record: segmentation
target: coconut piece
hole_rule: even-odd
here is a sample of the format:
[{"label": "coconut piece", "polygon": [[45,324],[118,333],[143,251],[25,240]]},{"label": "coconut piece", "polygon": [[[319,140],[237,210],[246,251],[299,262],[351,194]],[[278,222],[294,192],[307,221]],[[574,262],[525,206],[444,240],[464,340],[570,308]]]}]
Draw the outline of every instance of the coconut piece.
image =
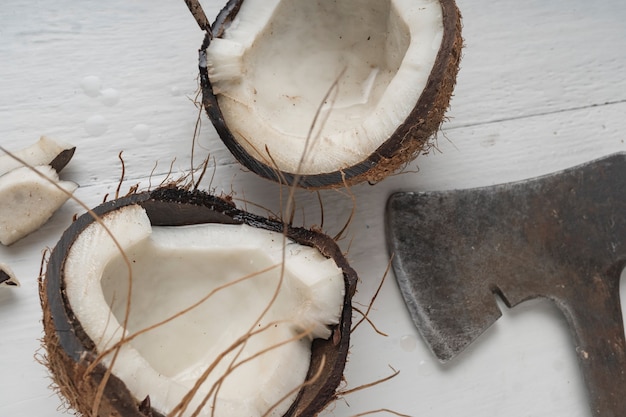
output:
[{"label": "coconut piece", "polygon": [[[269,328],[250,338],[243,349],[226,355],[197,393],[184,415],[190,415],[216,379],[233,360],[240,361],[282,341],[294,340],[269,351],[236,369],[221,386],[215,416],[260,416],[283,397],[289,397],[268,415],[277,416],[310,416],[321,410],[334,396],[344,368],[348,348],[351,313],[350,302],[357,278],[332,239],[319,233],[297,228],[284,228],[283,224],[242,212],[224,201],[200,192],[191,193],[175,189],[163,189],[111,201],[95,209],[132,264],[132,291],[128,327],[123,331],[128,295],[128,270],[124,258],[104,228],[89,215],[81,216],[65,233],[51,255],[41,293],[44,312],[45,342],[50,368],[61,392],[75,409],[90,416],[96,390],[112,360],[110,353],[95,366],[96,356],[125,335],[131,335],[181,311],[219,286],[238,278],[251,277],[221,291],[188,312],[129,341],[119,350],[99,407],[97,416],[159,416],[168,414],[195,383],[206,367],[236,340],[251,329]],[[278,284],[282,283],[275,302],[263,315]],[[198,416],[210,416],[211,400]],[[314,381],[297,388],[315,375]],[[95,369],[89,374],[84,374],[90,365]]]},{"label": "coconut piece", "polygon": [[[75,151],[75,147],[66,143],[49,138],[45,136],[42,136],[37,142],[23,149],[13,152],[14,156],[31,166],[49,165],[59,173],[64,168],[71,159]],[[2,155],[0,158],[0,176],[9,172],[24,165],[9,155]]]},{"label": "coconut piece", "polygon": [[15,275],[9,266],[3,263],[0,263],[0,287],[7,287],[11,286],[13,287],[20,286],[19,282]]},{"label": "coconut piece", "polygon": [[383,0],[320,2],[301,0],[231,0],[217,18],[202,48],[200,67],[204,106],[218,133],[233,155],[249,169],[265,177],[311,188],[336,187],[364,181],[379,181],[418,155],[441,124],[454,87],[462,47],[460,15],[453,0]]},{"label": "coconut piece", "polygon": [[41,227],[65,202],[77,188],[77,184],[67,181],[60,181],[57,172],[49,165],[34,167],[34,170],[28,167],[17,168],[0,177],[0,244],[10,245]]}]

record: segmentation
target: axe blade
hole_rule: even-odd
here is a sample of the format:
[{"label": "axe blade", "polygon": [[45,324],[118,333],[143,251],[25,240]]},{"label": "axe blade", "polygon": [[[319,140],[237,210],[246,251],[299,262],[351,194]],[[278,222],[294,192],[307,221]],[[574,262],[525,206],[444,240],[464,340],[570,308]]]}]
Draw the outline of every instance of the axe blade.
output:
[{"label": "axe blade", "polygon": [[435,355],[442,361],[450,360],[462,351],[501,316],[493,293],[498,293],[509,307],[538,296],[551,299],[564,314],[573,334],[579,361],[590,395],[594,416],[626,416],[626,345],[619,298],[619,279],[626,262],[626,153],[620,153],[560,172],[530,180],[476,189],[421,193],[396,193],[389,198],[386,213],[386,232],[394,273],[414,323]]}]

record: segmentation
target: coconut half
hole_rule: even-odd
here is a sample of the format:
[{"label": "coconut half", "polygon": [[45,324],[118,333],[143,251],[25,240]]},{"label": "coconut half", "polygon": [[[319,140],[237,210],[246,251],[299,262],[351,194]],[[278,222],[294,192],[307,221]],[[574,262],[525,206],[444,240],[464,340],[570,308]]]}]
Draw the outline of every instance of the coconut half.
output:
[{"label": "coconut half", "polygon": [[[102,220],[97,222],[88,214],[82,216],[67,230],[52,253],[41,286],[47,360],[55,382],[71,407],[86,415],[114,416],[313,416],[335,397],[347,356],[351,317],[351,298],[355,290],[356,276],[332,239],[317,232],[289,227],[285,230],[282,223],[243,212],[223,200],[201,192],[186,192],[172,187],[130,196],[104,204],[94,210]],[[91,409],[107,370],[111,372],[96,413]],[[123,337],[127,339],[119,350],[111,350]],[[129,264],[133,273],[129,302]],[[219,386],[217,398],[211,388]],[[186,409],[179,407],[187,399]],[[121,257],[120,246],[127,257]]]},{"label": "coconut half", "polygon": [[[393,172],[422,152],[428,140],[439,128],[449,104],[457,74],[462,44],[460,16],[454,0],[348,0],[319,2],[304,0],[231,0],[218,16],[201,49],[200,69],[204,106],[218,133],[233,155],[249,169],[264,177],[309,188],[337,187],[364,181],[376,182]],[[201,27],[206,25],[195,7],[190,7]]]}]

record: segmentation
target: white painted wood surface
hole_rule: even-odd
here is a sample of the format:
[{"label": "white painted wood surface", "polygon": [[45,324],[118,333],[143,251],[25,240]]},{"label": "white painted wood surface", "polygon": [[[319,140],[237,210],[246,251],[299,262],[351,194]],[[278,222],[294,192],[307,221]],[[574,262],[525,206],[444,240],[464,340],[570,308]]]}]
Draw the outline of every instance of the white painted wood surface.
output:
[{"label": "white painted wood surface", "polygon": [[[528,0],[458,0],[463,13],[466,48],[449,119],[438,141],[438,151],[418,159],[407,172],[378,184],[353,187],[357,213],[342,244],[361,279],[356,300],[364,309],[383,275],[388,261],[383,233],[384,204],[391,191],[465,188],[523,179],[565,168],[611,153],[626,151],[626,23],[626,3],[622,0]],[[173,165],[176,176],[191,167],[191,139],[199,110],[191,103],[197,91],[196,55],[202,36],[182,1],[114,0],[103,2],[94,0],[45,2],[5,0],[0,5],[0,146],[18,149],[44,134],[77,144],[76,156],[61,176],[82,185],[75,195],[92,207],[114,192],[121,172],[117,154],[123,150],[127,168],[124,189],[138,182],[144,189],[150,185],[149,174],[161,179]],[[580,417],[590,415],[567,328],[557,310],[546,302],[534,301],[511,310],[503,308],[503,317],[463,355],[449,365],[440,366],[419,338],[405,310],[393,277],[388,277],[370,318],[387,337],[380,336],[365,324],[354,333],[346,377],[347,387],[354,387],[390,375],[392,367],[401,372],[394,380],[350,395],[332,405],[324,415],[342,417],[384,408],[414,416],[525,416]],[[0,416],[62,416],[61,401],[50,389],[46,370],[35,360],[42,331],[37,280],[42,249],[53,246],[74,215],[83,211],[75,202],[68,202],[44,228],[10,247],[0,247],[0,261],[10,265],[22,283],[21,288],[0,291]],[[204,186],[278,210],[278,187],[242,170],[222,145],[203,114],[201,135],[196,146],[195,162],[210,154],[216,164],[214,180]],[[351,196],[341,192],[323,191],[325,228],[331,235],[339,231],[353,207]],[[307,214],[295,223],[320,224],[317,196],[299,191],[298,202]],[[101,79],[103,94],[95,98],[85,94],[80,83],[88,75]],[[98,115],[108,130],[99,136],[89,135],[88,127]],[[207,15],[214,16],[222,2],[206,0]],[[136,133],[137,124],[150,130],[147,139]],[[119,102],[113,105],[105,96],[119,94]]]}]

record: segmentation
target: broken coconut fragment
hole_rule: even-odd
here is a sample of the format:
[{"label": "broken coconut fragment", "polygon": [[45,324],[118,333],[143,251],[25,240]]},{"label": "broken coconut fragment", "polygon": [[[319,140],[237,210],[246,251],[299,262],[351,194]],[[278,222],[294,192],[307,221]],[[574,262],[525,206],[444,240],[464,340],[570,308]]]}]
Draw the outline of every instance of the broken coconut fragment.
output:
[{"label": "broken coconut fragment", "polygon": [[9,172],[24,165],[19,160],[30,166],[50,165],[55,171],[60,172],[67,164],[71,159],[75,151],[75,147],[66,143],[43,136],[35,143],[25,148],[12,153],[13,157],[9,155],[0,155],[0,176]]},{"label": "broken coconut fragment", "polygon": [[75,151],[74,146],[42,136],[36,143],[20,150],[0,156],[0,243],[10,245],[41,227],[63,204],[78,187],[75,183],[59,180],[58,174],[67,164],[71,159]]},{"label": "broken coconut fragment", "polygon": [[60,181],[57,172],[49,165],[34,167],[34,170],[29,167],[23,167],[15,169],[0,177],[0,244],[10,245],[41,227],[68,199],[78,186],[74,182]]},{"label": "broken coconut fragment", "polygon": [[[201,49],[200,69],[204,106],[218,133],[228,148],[243,165],[264,177],[309,188],[339,187],[365,181],[376,182],[397,170],[428,147],[428,140],[439,128],[454,88],[462,46],[460,14],[453,0],[384,0],[317,2],[306,0],[231,0],[218,16]],[[195,0],[189,0],[191,10],[201,27],[207,26]]]},{"label": "broken coconut fragment", "polygon": [[[51,255],[41,289],[47,357],[54,380],[73,408],[90,416],[269,416],[313,416],[332,400],[341,379],[348,349],[352,298],[357,278],[332,238],[306,229],[284,227],[282,223],[243,212],[221,199],[203,193],[167,188],[107,202],[94,210],[102,220],[97,222],[88,214],[81,216],[65,233]],[[95,403],[97,389],[107,379],[100,402]],[[126,339],[117,352],[113,349],[123,335]],[[129,304],[129,264],[133,272]]]},{"label": "broken coconut fragment", "polygon": [[12,270],[5,263],[0,263],[0,287],[15,287],[20,286],[20,284]]}]

